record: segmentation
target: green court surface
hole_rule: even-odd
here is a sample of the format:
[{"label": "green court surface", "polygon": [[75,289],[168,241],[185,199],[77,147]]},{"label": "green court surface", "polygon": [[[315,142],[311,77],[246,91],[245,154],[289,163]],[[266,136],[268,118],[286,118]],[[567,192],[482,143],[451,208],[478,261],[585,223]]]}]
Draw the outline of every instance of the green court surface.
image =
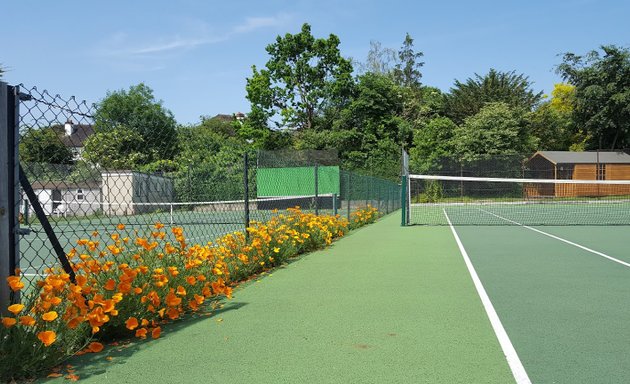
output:
[{"label": "green court surface", "polygon": [[400,216],[393,214],[334,243],[331,248],[303,256],[296,261],[236,290],[233,299],[211,316],[188,319],[165,327],[162,338],[154,341],[135,343],[126,348],[110,347],[98,354],[86,355],[70,360],[82,382],[149,383],[165,382],[197,383],[512,383],[514,379],[455,242],[448,227],[400,227]]},{"label": "green court surface", "polygon": [[535,228],[554,237],[523,227],[481,227],[465,226],[456,229],[532,382],[537,383],[626,383],[630,377],[630,366],[626,363],[630,352],[630,265],[621,264],[630,260],[627,242],[630,227],[624,226],[541,227]]}]

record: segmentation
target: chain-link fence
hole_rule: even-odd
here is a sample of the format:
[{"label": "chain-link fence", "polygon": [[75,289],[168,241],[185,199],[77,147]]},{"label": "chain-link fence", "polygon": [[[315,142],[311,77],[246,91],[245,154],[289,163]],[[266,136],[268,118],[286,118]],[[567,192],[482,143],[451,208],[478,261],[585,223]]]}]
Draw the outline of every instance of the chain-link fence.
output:
[{"label": "chain-link fence", "polygon": [[[19,268],[24,281],[31,284],[47,274],[47,268],[63,266],[72,278],[72,271],[66,257],[79,242],[109,244],[130,239],[154,236],[153,227],[156,223],[182,227],[189,243],[205,243],[227,233],[244,230],[250,221],[264,221],[286,208],[295,206],[321,214],[338,214],[350,218],[354,211],[369,206],[376,207],[384,214],[400,208],[400,189],[397,183],[341,170],[336,151],[295,151],[257,152],[243,145],[210,161],[197,161],[196,153],[215,150],[206,146],[193,127],[180,127],[160,114],[132,118],[107,105],[94,106],[32,87],[2,86],[16,94],[16,102],[7,109],[16,113],[5,126],[9,129],[17,127],[15,139],[6,145],[19,156],[12,160],[21,166],[20,180],[11,189],[18,191],[12,209],[19,219],[11,233],[19,233],[19,257],[4,267],[4,276]],[[197,145],[196,152],[184,152],[191,144]]]}]

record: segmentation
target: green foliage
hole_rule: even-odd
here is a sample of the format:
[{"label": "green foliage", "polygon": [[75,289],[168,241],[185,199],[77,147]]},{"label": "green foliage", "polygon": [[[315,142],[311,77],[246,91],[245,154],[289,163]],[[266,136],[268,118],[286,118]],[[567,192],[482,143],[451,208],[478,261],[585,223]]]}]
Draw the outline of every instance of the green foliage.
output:
[{"label": "green foliage", "polygon": [[581,130],[586,138],[585,142],[587,149],[594,149],[599,147],[613,149],[621,149],[630,147],[630,51],[625,48],[610,45],[601,47],[602,53],[594,50],[583,56],[567,53],[563,56],[563,61],[557,69],[564,79],[575,86],[575,108],[573,114],[573,118],[577,127]]},{"label": "green foliage", "polygon": [[19,150],[21,162],[34,163],[67,164],[72,163],[72,153],[61,140],[61,134],[58,128],[54,127],[48,127],[40,129],[29,129],[20,139]]},{"label": "green foliage", "polygon": [[504,103],[512,108],[530,111],[538,104],[542,97],[542,92],[535,93],[531,88],[532,84],[527,76],[521,74],[517,75],[514,71],[510,72],[502,72],[492,69],[484,77],[476,73],[474,78],[469,78],[463,83],[457,80],[446,99],[446,115],[459,125],[468,117],[476,115],[487,103],[500,102]]},{"label": "green foliage", "polygon": [[464,124],[456,128],[452,140],[454,153],[460,160],[469,161],[496,155],[505,155],[529,153],[535,148],[535,140],[527,131],[522,112],[511,108],[505,103],[489,103],[477,114],[466,119]]},{"label": "green foliage", "polygon": [[83,156],[85,160],[93,164],[97,164],[102,167],[112,169],[134,169],[149,162],[149,159],[157,158],[159,156],[153,151],[157,151],[157,148],[147,149],[145,139],[136,131],[120,125],[110,130],[97,132],[90,136],[85,142]]},{"label": "green foliage", "polygon": [[[136,145],[138,136],[141,140],[142,145],[133,147],[137,154],[131,154],[127,149],[121,154],[124,158],[118,159],[113,155],[108,161],[114,163],[129,164],[129,159],[133,159],[133,165],[144,165],[157,160],[168,159],[173,159],[177,153],[177,143],[176,122],[171,112],[163,107],[161,101],[156,101],[152,89],[141,83],[130,87],[128,91],[124,90],[109,92],[106,97],[97,104],[95,115],[95,126],[96,132],[105,134],[120,130],[133,132],[136,136],[132,137],[126,134],[126,140],[131,140]],[[116,140],[115,135],[109,134],[101,138]],[[109,144],[102,144],[107,147],[117,146],[116,142]],[[90,158],[95,159],[99,158],[91,153]]]},{"label": "green foliage", "polygon": [[335,99],[346,98],[352,86],[352,66],[349,60],[342,57],[338,47],[340,43],[339,38],[332,34],[326,39],[312,37],[310,25],[304,24],[300,32],[294,35],[277,36],[275,43],[268,45],[265,50],[271,56],[264,69],[258,70],[254,65],[252,77],[247,79],[247,97],[252,105],[252,110],[255,120],[251,122],[258,128],[266,126],[270,118],[279,115],[280,119],[278,126],[294,129],[305,129],[314,128],[314,120],[325,105]]},{"label": "green foliage", "polygon": [[436,180],[424,180],[424,188],[423,192],[418,195],[413,197],[413,203],[433,203],[440,202],[442,199],[444,194],[443,187],[440,181]]},{"label": "green foliage", "polygon": [[393,76],[398,85],[403,87],[416,88],[421,85],[420,80],[422,76],[420,69],[424,64],[424,62],[419,61],[423,56],[423,52],[416,52],[413,47],[413,39],[407,32],[405,39],[401,48],[398,52],[398,60],[393,71]]},{"label": "green foliage", "polygon": [[414,131],[413,147],[409,150],[410,160],[410,166],[415,172],[424,173],[437,168],[441,159],[450,157],[453,151],[453,136],[457,126],[449,119],[445,117],[437,117],[426,122],[418,129]]}]

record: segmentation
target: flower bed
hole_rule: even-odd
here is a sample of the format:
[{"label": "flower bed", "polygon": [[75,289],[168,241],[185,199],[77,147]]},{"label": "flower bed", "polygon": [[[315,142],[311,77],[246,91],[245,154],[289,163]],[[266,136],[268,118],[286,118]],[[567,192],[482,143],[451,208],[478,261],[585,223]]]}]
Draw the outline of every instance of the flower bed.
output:
[{"label": "flower bed", "polygon": [[[134,233],[134,239],[128,237],[129,231],[120,223],[109,235],[112,242],[103,245],[93,238],[78,239],[77,246],[67,254],[77,278],[72,282],[69,274],[59,270],[48,270],[46,278],[38,282],[39,290],[21,303],[7,307],[11,315],[1,318],[0,335],[0,380],[6,381],[17,378],[33,377],[55,366],[73,354],[99,351],[104,348],[100,341],[123,337],[160,338],[162,324],[179,318],[186,313],[197,311],[209,302],[215,302],[222,297],[230,298],[235,284],[252,276],[284,263],[288,258],[329,245],[334,239],[345,235],[349,228],[356,228],[375,221],[378,211],[370,206],[353,214],[350,222],[338,216],[319,216],[302,212],[296,208],[281,213],[264,223],[253,222],[246,233],[236,232],[224,235],[213,243],[189,245],[181,227],[174,227],[167,231],[161,223],[157,223],[145,233]],[[24,286],[18,274],[7,279],[12,291],[20,291]]]}]

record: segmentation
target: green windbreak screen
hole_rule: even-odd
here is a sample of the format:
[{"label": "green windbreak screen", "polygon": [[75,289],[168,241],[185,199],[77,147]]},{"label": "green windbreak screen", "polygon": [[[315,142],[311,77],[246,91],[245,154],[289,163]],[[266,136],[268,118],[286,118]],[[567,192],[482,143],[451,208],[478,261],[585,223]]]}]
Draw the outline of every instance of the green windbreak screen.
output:
[{"label": "green windbreak screen", "polygon": [[[315,194],[315,167],[286,167],[282,168],[258,168],[256,177],[257,178],[257,197],[294,196],[312,195]],[[318,194],[339,194],[340,190],[339,166],[318,166]]]}]

